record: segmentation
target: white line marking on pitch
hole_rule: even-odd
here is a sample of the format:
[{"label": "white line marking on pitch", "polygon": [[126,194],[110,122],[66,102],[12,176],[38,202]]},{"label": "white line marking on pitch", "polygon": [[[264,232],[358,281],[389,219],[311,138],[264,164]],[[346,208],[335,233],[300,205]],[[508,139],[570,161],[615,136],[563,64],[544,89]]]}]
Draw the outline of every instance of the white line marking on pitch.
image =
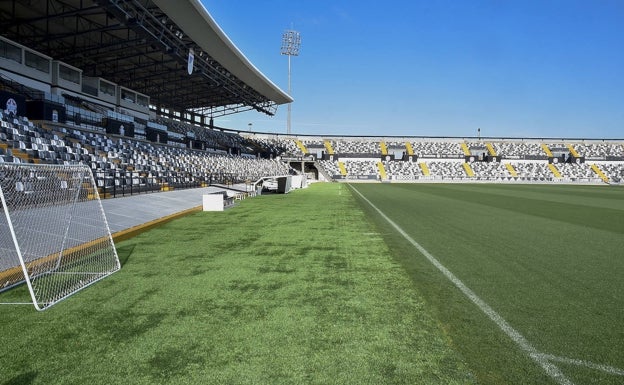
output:
[{"label": "white line marking on pitch", "polygon": [[374,209],[406,239],[414,246],[437,268],[454,284],[491,319],[523,350],[552,377],[561,384],[573,384],[570,380],[565,377],[558,368],[549,361],[553,361],[571,365],[582,366],[592,369],[601,371],[613,375],[624,376],[624,370],[614,367],[608,365],[598,364],[588,361],[557,356],[539,352],[529,342],[486,303],[480,298],[460,280],[425,249],[413,239],[401,228],[365,197],[354,187],[349,185],[354,191]]},{"label": "white line marking on pitch", "polygon": [[386,215],[354,187],[351,185],[348,186],[354,191],[376,211],[409,242],[422,254],[474,303],[478,306],[481,311],[485,314],[506,334],[539,365],[543,368],[546,373],[558,383],[562,385],[574,385],[554,364],[553,365],[544,354],[539,352],[534,346],[529,343],[527,339],[512,327],[509,323],[484,301],[479,297],[458,278],[423,247],[406,233],[406,232]]},{"label": "white line marking on pitch", "polygon": [[588,361],[583,360],[557,356],[549,354],[542,354],[542,357],[550,361],[554,361],[566,364],[574,365],[578,366],[582,366],[601,371],[613,375],[624,376],[624,370],[614,367],[608,365],[598,364]]}]

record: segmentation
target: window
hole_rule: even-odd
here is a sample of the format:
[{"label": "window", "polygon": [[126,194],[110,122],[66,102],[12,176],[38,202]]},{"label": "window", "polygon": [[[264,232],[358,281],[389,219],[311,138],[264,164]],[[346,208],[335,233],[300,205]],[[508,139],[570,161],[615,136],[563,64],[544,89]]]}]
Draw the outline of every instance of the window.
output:
[{"label": "window", "polygon": [[125,101],[135,103],[136,99],[136,95],[134,93],[124,89],[121,89],[121,99]]},{"label": "window", "polygon": [[72,68],[63,65],[59,63],[59,77],[63,79],[76,84],[80,84],[80,72]]},{"label": "window", "polygon": [[115,85],[109,83],[102,80],[100,80],[99,88],[101,93],[111,96],[115,96]]},{"label": "window", "polygon": [[50,74],[50,60],[35,53],[29,51],[25,51],[25,65],[32,68],[45,73]]},{"label": "window", "polygon": [[139,94],[137,94],[137,98],[136,103],[144,107],[147,107],[149,103],[148,98],[147,96]]},{"label": "window", "polygon": [[11,60],[15,61],[18,63],[22,62],[21,52],[22,52],[21,48],[17,46],[3,40],[0,40],[0,57]]}]

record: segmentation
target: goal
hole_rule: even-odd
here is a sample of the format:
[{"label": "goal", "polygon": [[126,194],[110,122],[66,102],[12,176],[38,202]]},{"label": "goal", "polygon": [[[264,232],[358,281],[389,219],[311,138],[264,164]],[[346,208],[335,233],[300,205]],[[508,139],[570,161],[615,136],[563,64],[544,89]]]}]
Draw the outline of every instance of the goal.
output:
[{"label": "goal", "polygon": [[[0,216],[0,293],[25,282],[33,304],[37,310],[43,310],[120,269],[120,264],[91,171],[86,165],[48,165],[0,163],[0,198],[2,206]],[[5,302],[2,294],[1,303],[25,303],[16,299]],[[11,289],[9,299],[15,298]]]}]

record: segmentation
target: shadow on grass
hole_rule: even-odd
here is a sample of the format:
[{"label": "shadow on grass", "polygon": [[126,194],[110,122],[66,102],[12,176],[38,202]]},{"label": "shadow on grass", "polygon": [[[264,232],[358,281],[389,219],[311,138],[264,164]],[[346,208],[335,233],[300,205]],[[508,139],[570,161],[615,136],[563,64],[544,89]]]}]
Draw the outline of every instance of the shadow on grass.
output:
[{"label": "shadow on grass", "polygon": [[96,327],[102,334],[106,335],[108,339],[114,342],[122,342],[137,338],[159,327],[163,321],[167,316],[167,314],[160,312],[149,313],[145,314],[132,311],[126,308],[115,311],[111,311],[100,317],[100,322]]},{"label": "shadow on grass", "polygon": [[36,378],[38,374],[39,373],[32,371],[29,372],[20,374],[5,382],[2,382],[2,385],[25,385],[33,383]]},{"label": "shadow on grass", "polygon": [[127,262],[134,250],[136,246],[135,244],[131,244],[129,245],[122,246],[116,248],[120,262],[122,268]]},{"label": "shadow on grass", "polygon": [[151,369],[150,374],[153,378],[167,381],[168,383],[174,377],[184,375],[189,367],[196,366],[202,367],[206,364],[205,359],[197,350],[197,346],[191,345],[184,348],[166,348],[159,351],[154,356],[149,362]]}]

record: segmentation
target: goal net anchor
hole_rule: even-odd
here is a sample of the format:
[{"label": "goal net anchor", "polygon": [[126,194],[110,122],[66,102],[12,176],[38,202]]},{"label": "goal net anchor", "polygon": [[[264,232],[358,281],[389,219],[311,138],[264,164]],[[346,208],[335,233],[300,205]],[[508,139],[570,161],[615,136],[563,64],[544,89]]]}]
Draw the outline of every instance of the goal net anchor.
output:
[{"label": "goal net anchor", "polygon": [[0,200],[2,206],[0,216],[0,303],[5,304],[25,303],[7,289],[26,283],[32,303],[37,310],[44,310],[120,269],[120,263],[91,171],[87,165],[59,165],[13,164],[0,164]]}]

